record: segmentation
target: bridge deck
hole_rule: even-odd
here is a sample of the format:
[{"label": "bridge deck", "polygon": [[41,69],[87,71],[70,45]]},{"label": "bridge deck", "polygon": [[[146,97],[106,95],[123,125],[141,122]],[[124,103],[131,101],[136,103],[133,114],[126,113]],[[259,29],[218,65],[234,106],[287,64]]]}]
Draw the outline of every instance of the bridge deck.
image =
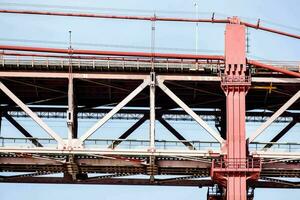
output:
[{"label": "bridge deck", "polygon": [[[12,173],[26,173],[18,175],[1,176],[0,182],[60,183],[157,185],[198,186],[213,186],[213,181],[201,179],[210,177],[212,161],[222,156],[221,144],[216,142],[178,140],[174,141],[155,140],[155,151],[149,150],[149,140],[107,139],[89,139],[85,140],[81,149],[61,149],[53,139],[45,138],[9,138],[1,137],[0,142],[0,171]],[[77,112],[79,119],[102,119],[115,104],[121,101],[145,79],[149,79],[149,72],[152,65],[150,60],[130,60],[115,58],[111,60],[80,60],[72,59],[74,86],[74,94],[78,108]],[[21,59],[1,57],[0,62],[0,77],[2,82],[18,97],[42,118],[57,118],[66,120],[68,100],[68,69],[70,65],[69,59]],[[225,96],[220,86],[219,68],[225,64],[220,61],[200,62],[176,60],[156,60],[155,67],[157,79],[165,80],[165,84],[172,91],[199,115],[206,121],[218,121],[224,111],[225,101]],[[246,98],[247,114],[246,121],[251,122],[264,122],[293,95],[300,89],[300,79],[269,72],[265,70],[252,70],[252,86]],[[262,170],[260,174],[261,178],[274,177],[300,178],[300,143],[290,143],[270,142],[266,143],[252,142],[247,146],[252,157],[262,159]],[[179,106],[159,89],[156,92],[156,114],[167,120],[192,120],[191,116],[186,114],[183,110],[178,110]],[[128,107],[113,117],[117,119],[138,119],[149,114],[148,91],[144,90],[125,106]],[[29,117],[8,97],[1,92],[0,96],[1,110],[15,118]],[[298,101],[279,117],[276,122],[289,122],[299,118],[300,102]],[[299,188],[299,185],[272,181],[258,181],[249,184],[254,187],[262,187]],[[157,176],[163,175],[176,176],[169,179],[156,179],[153,183],[149,179],[137,178],[134,175],[144,175],[148,177],[151,173]],[[278,67],[294,71],[299,71],[299,66],[279,66]],[[77,179],[57,176],[57,174],[77,174]],[[150,168],[149,159],[154,156],[156,160],[154,168]],[[33,141],[37,142],[44,147],[36,147]],[[193,149],[186,147],[187,143],[192,145]],[[94,108],[107,106],[110,108]]]}]

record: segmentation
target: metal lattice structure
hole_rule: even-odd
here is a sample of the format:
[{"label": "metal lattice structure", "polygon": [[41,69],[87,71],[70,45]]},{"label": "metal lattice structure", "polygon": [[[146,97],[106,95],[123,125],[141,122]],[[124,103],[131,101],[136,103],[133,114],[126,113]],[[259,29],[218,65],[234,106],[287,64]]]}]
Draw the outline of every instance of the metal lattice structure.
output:
[{"label": "metal lattice structure", "polygon": [[[28,183],[142,185],[194,186],[209,187],[207,199],[253,199],[255,188],[299,188],[299,183],[283,180],[278,178],[300,178],[300,142],[282,143],[278,142],[285,134],[299,122],[300,75],[298,66],[275,66],[247,59],[245,51],[245,28],[250,27],[298,39],[300,36],[282,32],[240,21],[237,17],[225,19],[194,19],[100,15],[10,10],[0,10],[1,13],[32,14],[123,19],[132,20],[203,22],[221,23],[226,24],[225,37],[225,55],[201,55],[104,51],[32,47],[0,45],[3,51],[0,61],[0,85],[1,119],[4,118],[23,134],[24,138],[0,137],[0,171],[5,172],[21,172],[25,174],[1,176],[0,182]],[[97,139],[90,137],[110,119],[137,121],[117,138],[107,139]],[[176,121],[192,121],[196,121],[214,141],[189,141],[175,129],[172,123]],[[258,142],[254,140],[273,123],[289,123],[270,142]],[[49,137],[40,138],[27,130],[17,121],[21,118],[30,118],[47,133]],[[52,129],[43,119],[60,119],[68,123],[66,137]],[[160,123],[178,139],[173,141],[156,140],[156,122]],[[149,124],[149,137],[145,139],[129,139],[127,138],[147,120]],[[78,133],[79,119],[93,119],[98,121],[82,134]],[[247,138],[245,130],[246,122],[260,122],[261,126]],[[156,175],[170,175],[174,178],[157,178]],[[144,175],[148,178],[136,178],[135,175]],[[266,102],[266,92],[272,101]],[[216,128],[211,126],[211,122],[215,123]]]}]

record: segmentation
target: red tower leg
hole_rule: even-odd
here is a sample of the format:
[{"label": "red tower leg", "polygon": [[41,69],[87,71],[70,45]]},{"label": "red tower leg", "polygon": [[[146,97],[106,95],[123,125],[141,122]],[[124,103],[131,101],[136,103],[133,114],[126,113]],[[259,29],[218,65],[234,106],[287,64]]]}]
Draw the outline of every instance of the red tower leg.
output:
[{"label": "red tower leg", "polygon": [[249,158],[246,151],[245,120],[246,108],[245,99],[247,92],[251,84],[251,81],[246,67],[245,38],[245,26],[241,24],[238,18],[234,17],[230,19],[230,24],[226,24],[225,39],[225,67],[224,71],[221,71],[221,85],[226,97],[226,139],[225,157],[215,160],[212,165],[211,171],[211,175],[214,180],[226,189],[226,200],[247,200],[247,179],[257,179],[261,170],[261,164],[260,160]]},{"label": "red tower leg", "polygon": [[[245,116],[245,96],[250,84],[246,76],[245,34],[245,26],[239,24],[238,18],[233,18],[231,24],[226,25],[225,40],[225,62],[226,64],[224,73],[222,79],[222,87],[226,95],[227,115],[227,162],[230,168],[240,168],[240,165],[246,165]],[[227,196],[227,200],[247,200],[246,174],[237,171],[228,172],[227,177],[227,188],[226,192]]]}]

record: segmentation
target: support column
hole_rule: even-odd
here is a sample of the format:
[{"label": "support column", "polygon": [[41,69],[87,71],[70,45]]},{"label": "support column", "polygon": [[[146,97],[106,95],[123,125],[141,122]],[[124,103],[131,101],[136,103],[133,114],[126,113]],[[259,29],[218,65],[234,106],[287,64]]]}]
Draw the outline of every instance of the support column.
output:
[{"label": "support column", "polygon": [[[150,142],[149,150],[152,152],[156,151],[155,150],[155,123],[156,119],[155,114],[155,95],[156,79],[155,72],[151,72],[150,75],[150,82],[149,86],[150,90],[150,117],[149,115],[150,123],[149,122],[150,126],[149,128],[150,130],[149,138]],[[157,174],[157,167],[155,161],[155,156],[149,156],[149,165],[147,168],[147,172],[150,177],[150,182],[154,182],[155,180],[155,174]]]},{"label": "support column", "polygon": [[247,198],[246,174],[239,172],[239,169],[246,165],[246,148],[245,125],[245,97],[250,84],[249,80],[246,75],[245,34],[245,26],[240,24],[239,18],[231,17],[231,23],[226,25],[225,40],[225,69],[222,75],[222,89],[224,90],[226,97],[226,119],[227,157],[225,160],[227,160],[227,188],[226,190],[227,200],[246,200]]},{"label": "support column", "polygon": [[77,84],[76,79],[73,79],[73,130],[72,134],[73,138],[77,139],[78,137],[78,104],[76,96],[76,86]]},{"label": "support column", "polygon": [[71,147],[72,145],[72,141],[74,137],[75,136],[77,135],[77,131],[75,128],[75,123],[74,116],[75,118],[74,111],[74,107],[75,109],[74,102],[74,93],[73,78],[71,75],[68,80],[68,103],[67,118],[68,136],[68,146]]},{"label": "support column", "polygon": [[152,72],[150,74],[151,81],[150,79],[150,134],[149,138],[150,142],[150,149],[154,150],[155,148],[155,91],[156,79],[155,74],[156,73]]}]

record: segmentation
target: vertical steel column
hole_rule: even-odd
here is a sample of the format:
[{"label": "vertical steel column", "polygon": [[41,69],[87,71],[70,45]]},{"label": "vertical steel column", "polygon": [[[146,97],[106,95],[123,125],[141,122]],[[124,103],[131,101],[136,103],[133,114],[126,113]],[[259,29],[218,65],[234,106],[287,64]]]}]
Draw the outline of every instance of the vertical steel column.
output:
[{"label": "vertical steel column", "polygon": [[[226,130],[227,140],[227,163],[238,163],[236,167],[246,164],[246,149],[245,126],[245,98],[249,85],[246,75],[245,34],[245,26],[240,24],[239,19],[235,17],[231,19],[231,23],[226,25],[225,38],[225,70],[222,76],[222,87],[226,95],[226,104],[227,108],[226,110],[227,126]],[[247,196],[246,175],[237,171],[236,172],[228,173],[227,176],[227,188],[226,192],[227,196],[227,200],[246,200]]]},{"label": "vertical steel column", "polygon": [[[149,150],[152,152],[156,151],[155,150],[155,124],[156,120],[155,113],[155,95],[156,79],[155,72],[153,71],[151,72],[150,73],[150,82],[149,86],[150,90],[150,115],[149,117],[150,121],[149,125],[150,124],[149,128],[150,130],[149,138],[150,142]],[[154,182],[155,180],[155,175],[157,172],[157,168],[155,164],[155,156],[150,156],[149,159],[149,165],[147,168],[148,173],[150,176],[150,182]],[[153,67],[152,70],[154,70],[154,62],[152,62]]]},{"label": "vertical steel column", "polygon": [[150,144],[150,149],[154,150],[155,148],[155,89],[156,81],[155,72],[151,72],[150,75],[150,94],[150,138],[149,136]]},{"label": "vertical steel column", "polygon": [[69,67],[68,86],[68,106],[67,117],[68,135],[68,146],[71,147],[72,147],[72,141],[74,137],[75,133],[74,128],[75,128],[74,123],[74,95],[73,80],[73,76],[72,71],[73,73],[72,60],[72,33],[73,32],[69,31]]},{"label": "vertical steel column", "polygon": [[74,99],[73,82],[73,78],[71,75],[68,79],[68,106],[67,117],[68,135],[68,146],[72,146],[72,141],[74,134],[75,130],[74,129]]}]

